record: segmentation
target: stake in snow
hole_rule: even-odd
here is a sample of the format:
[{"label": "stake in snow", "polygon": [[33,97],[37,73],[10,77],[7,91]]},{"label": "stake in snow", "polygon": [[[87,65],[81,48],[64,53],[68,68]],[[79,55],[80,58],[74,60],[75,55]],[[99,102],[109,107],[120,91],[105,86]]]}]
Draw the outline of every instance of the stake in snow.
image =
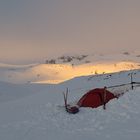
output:
[{"label": "stake in snow", "polygon": [[65,94],[63,91],[64,100],[65,106],[65,108],[68,113],[75,114],[79,112],[79,107],[75,105],[76,106],[72,106],[69,104],[67,104],[68,91],[68,87]]}]

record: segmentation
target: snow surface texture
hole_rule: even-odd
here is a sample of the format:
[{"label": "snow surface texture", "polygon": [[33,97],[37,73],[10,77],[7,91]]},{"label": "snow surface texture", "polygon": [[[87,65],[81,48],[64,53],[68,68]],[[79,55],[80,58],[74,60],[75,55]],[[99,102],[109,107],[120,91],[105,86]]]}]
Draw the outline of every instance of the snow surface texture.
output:
[{"label": "snow surface texture", "polygon": [[68,86],[69,90],[69,94],[68,98],[69,102],[73,102],[78,101],[81,96],[87,91],[93,88],[98,87],[109,86],[121,84],[130,82],[130,73],[133,73],[133,80],[139,82],[140,76],[140,70],[136,70],[134,71],[122,72],[114,74],[110,74],[78,77],[58,85],[28,84],[20,84],[20,85],[8,83],[0,82],[0,140],[73,140],[71,139],[78,140],[102,140],[100,139],[109,140],[139,140],[140,136],[140,88],[138,87],[132,90],[130,85],[120,87],[115,89],[113,88],[109,89],[119,92],[130,90],[118,99],[114,99],[110,101],[107,105],[107,109],[104,110],[100,107],[96,109],[88,108],[80,108],[80,112],[74,115],[72,114],[68,114],[63,107],[64,103],[62,93]]}]

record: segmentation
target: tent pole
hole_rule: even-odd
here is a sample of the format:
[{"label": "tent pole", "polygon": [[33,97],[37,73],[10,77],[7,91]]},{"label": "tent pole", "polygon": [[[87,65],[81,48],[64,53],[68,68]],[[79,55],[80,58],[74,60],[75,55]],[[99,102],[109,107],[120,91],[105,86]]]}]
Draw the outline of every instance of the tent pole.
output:
[{"label": "tent pole", "polygon": [[106,88],[108,87],[104,87],[104,91],[103,98],[103,109],[106,110]]},{"label": "tent pole", "polygon": [[131,75],[131,85],[132,91],[134,89],[133,80],[133,73],[131,73],[130,77]]}]

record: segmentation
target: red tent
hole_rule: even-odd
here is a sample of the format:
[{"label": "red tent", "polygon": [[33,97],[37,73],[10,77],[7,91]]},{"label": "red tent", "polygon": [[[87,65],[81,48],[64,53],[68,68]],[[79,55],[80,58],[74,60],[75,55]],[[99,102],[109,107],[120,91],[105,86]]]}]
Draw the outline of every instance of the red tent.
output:
[{"label": "red tent", "polygon": [[106,91],[106,87],[104,88],[98,88],[91,90],[84,95],[83,96],[78,102],[79,103],[77,103],[79,107],[89,107],[96,108],[102,105],[104,105],[104,110],[105,108],[105,104],[110,100],[114,98],[117,98],[114,94],[107,90]]}]

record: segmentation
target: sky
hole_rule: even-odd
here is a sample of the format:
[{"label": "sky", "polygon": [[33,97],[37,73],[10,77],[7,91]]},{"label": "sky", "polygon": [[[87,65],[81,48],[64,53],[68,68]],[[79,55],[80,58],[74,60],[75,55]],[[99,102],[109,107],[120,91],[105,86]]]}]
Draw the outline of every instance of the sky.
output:
[{"label": "sky", "polygon": [[59,56],[63,54],[82,53],[113,53],[125,51],[133,51],[139,50],[140,42],[140,0],[0,0],[0,62],[9,63],[25,63],[36,62],[39,60],[44,59],[48,57],[52,57]]}]

